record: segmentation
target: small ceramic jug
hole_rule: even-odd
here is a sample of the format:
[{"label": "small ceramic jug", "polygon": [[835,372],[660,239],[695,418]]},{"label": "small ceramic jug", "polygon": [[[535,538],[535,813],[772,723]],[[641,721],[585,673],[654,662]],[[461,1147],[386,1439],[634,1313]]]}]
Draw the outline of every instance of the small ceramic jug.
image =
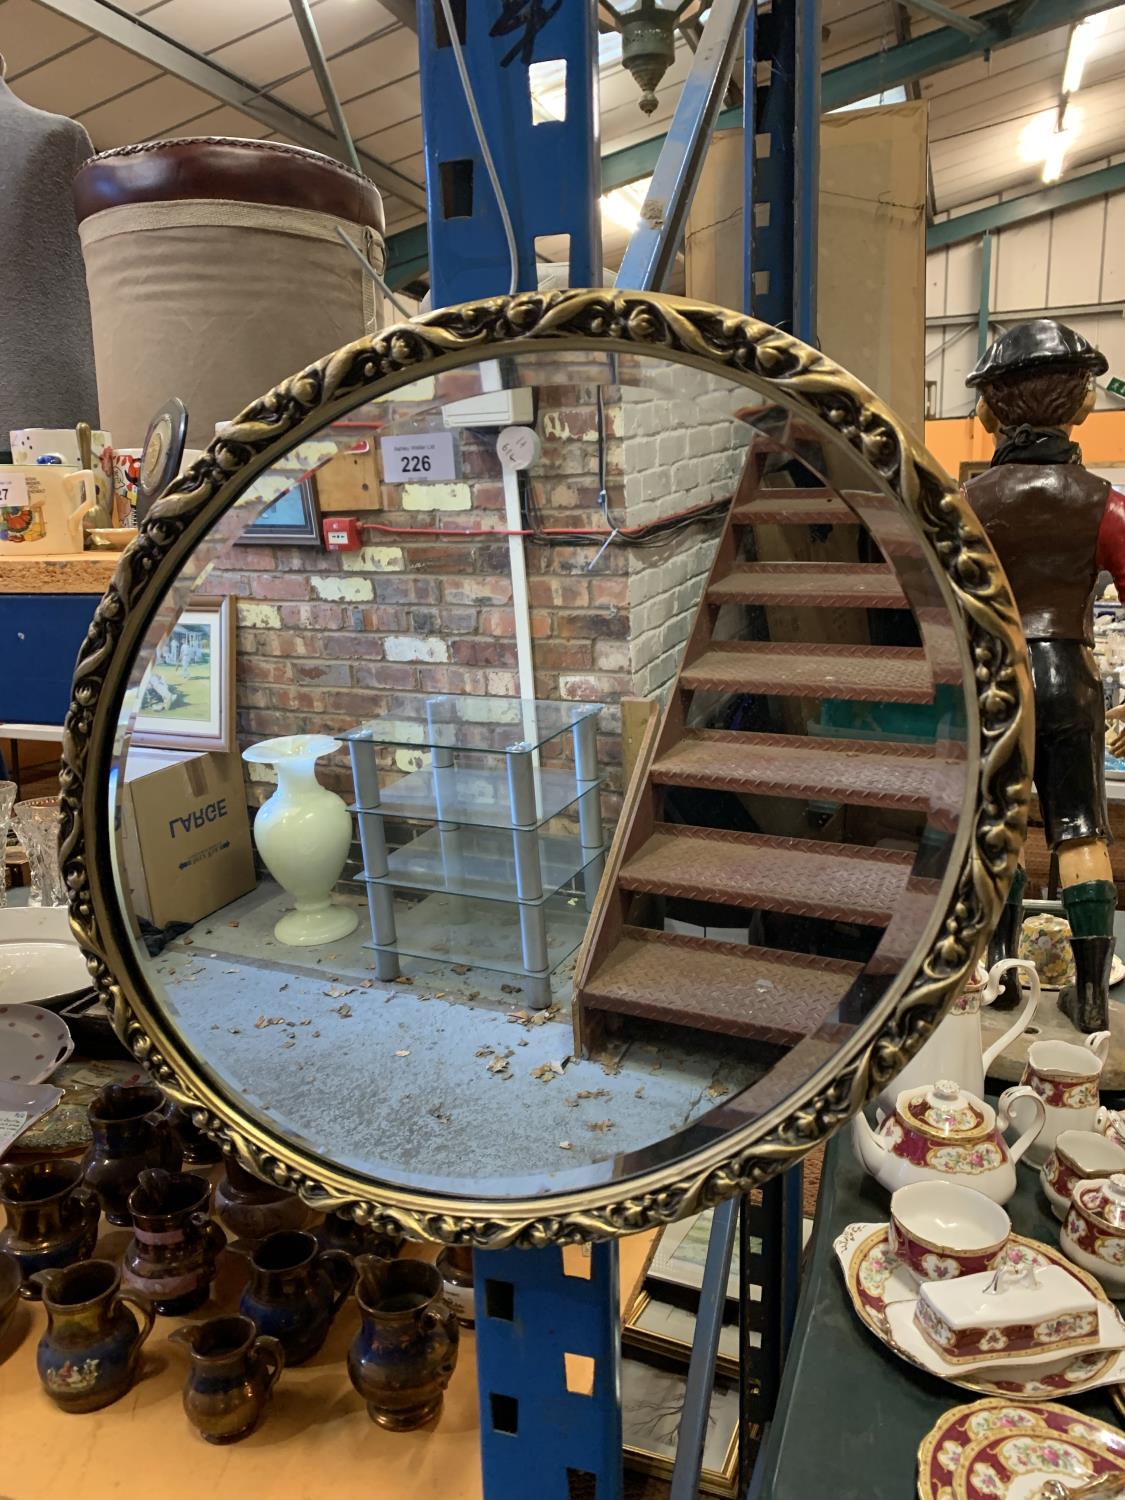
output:
[{"label": "small ceramic jug", "polygon": [[129,1201],[134,1230],[123,1256],[123,1283],[149,1300],[159,1314],[178,1316],[194,1309],[207,1299],[219,1252],[226,1246],[222,1229],[207,1216],[211,1185],[205,1178],[185,1173],[169,1173],[159,1169],[144,1169]]},{"label": "small ceramic jug", "polygon": [[321,1248],[341,1250],[352,1257],[362,1254],[372,1254],[387,1258],[395,1258],[404,1241],[404,1237],[394,1233],[387,1233],[368,1225],[361,1225],[351,1218],[334,1212],[326,1215],[312,1232]]},{"label": "small ceramic jug", "polygon": [[183,1165],[188,1166],[206,1166],[216,1164],[222,1160],[222,1149],[195,1127],[189,1111],[167,1098],[163,1112],[181,1149]]},{"label": "small ceramic jug", "polygon": [[1040,1172],[1040,1180],[1043,1191],[1057,1219],[1065,1220],[1070,1209],[1073,1187],[1079,1180],[1093,1180],[1125,1172],[1125,1149],[1097,1132],[1085,1131],[1061,1131]]},{"label": "small ceramic jug", "polygon": [[91,1255],[97,1239],[100,1211],[95,1194],[82,1186],[83,1172],[80,1163],[63,1160],[47,1160],[0,1167],[0,1201],[7,1216],[7,1228],[0,1232],[0,1249],[8,1252],[20,1267],[22,1297],[36,1300],[40,1294],[38,1283],[31,1279],[38,1271],[66,1266]]},{"label": "small ceramic jug", "polygon": [[350,1292],[356,1275],[350,1257],[340,1250],[321,1250],[313,1236],[307,1232],[283,1231],[268,1236],[252,1253],[250,1281],[240,1300],[240,1312],[251,1319],[259,1331],[277,1339],[283,1347],[287,1365],[297,1365],[312,1357],[323,1344],[335,1314]]},{"label": "small ceramic jug", "polygon": [[233,1237],[247,1246],[253,1246],[274,1232],[303,1229],[308,1221],[309,1211],[299,1198],[259,1178],[245,1168],[234,1157],[226,1157],[224,1171],[215,1186],[215,1205],[217,1216]]},{"label": "small ceramic jug", "polygon": [[191,1352],[191,1368],[183,1390],[183,1406],[190,1423],[206,1441],[216,1444],[231,1444],[248,1436],[257,1426],[285,1364],[284,1350],[276,1339],[258,1333],[250,1319],[243,1316],[221,1316],[199,1324],[182,1326],[169,1335],[171,1340],[186,1345]]},{"label": "small ceramic jug", "polygon": [[[1043,1166],[1061,1132],[1067,1130],[1094,1130],[1099,1108],[1098,1081],[1109,1051],[1111,1032],[1103,1031],[1089,1035],[1083,1044],[1060,1041],[1037,1041],[1030,1045],[1020,1085],[1031,1089],[1043,1102],[1045,1109],[1045,1124],[1026,1154],[1026,1162],[1037,1169]],[[1018,1127],[1030,1117],[1027,1104],[1015,1103],[1010,1112]]]},{"label": "small ceramic jug", "polygon": [[129,1195],[137,1185],[140,1172],[147,1167],[162,1167],[170,1171],[179,1171],[183,1154],[163,1113],[164,1097],[157,1086],[111,1084],[102,1089],[87,1111],[94,1141],[83,1161],[86,1181],[96,1192],[109,1223],[129,1226]]},{"label": "small ceramic jug", "polygon": [[[38,1345],[37,1369],[45,1391],[66,1412],[91,1412],[113,1403],[128,1391],[135,1377],[140,1350],[152,1329],[155,1314],[146,1303],[121,1290],[117,1266],[106,1260],[83,1260],[67,1268],[37,1272],[49,1324]],[[140,1318],[139,1326],[125,1304],[135,1306]]]},{"label": "small ceramic jug", "polygon": [[460,1333],[457,1313],[442,1298],[442,1276],[434,1266],[419,1260],[390,1261],[363,1255],[355,1263],[359,1276],[357,1297],[364,1320],[348,1351],[348,1375],[375,1423],[397,1432],[417,1428],[437,1415],[457,1361]]}]

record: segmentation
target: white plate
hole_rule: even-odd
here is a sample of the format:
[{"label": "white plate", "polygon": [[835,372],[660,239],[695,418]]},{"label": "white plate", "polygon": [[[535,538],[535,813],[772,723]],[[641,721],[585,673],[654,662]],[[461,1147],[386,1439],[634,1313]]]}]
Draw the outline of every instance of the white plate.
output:
[{"label": "white plate", "polygon": [[84,958],[70,930],[67,908],[62,907],[8,907],[0,910],[0,994],[6,1004],[38,1004],[87,989],[91,983]]},{"label": "white plate", "polygon": [[1125,1328],[1115,1308],[1098,1304],[1099,1343],[1086,1349],[1057,1349],[1000,1360],[986,1358],[954,1364],[944,1359],[925,1338],[914,1320],[916,1301],[904,1301],[887,1305],[886,1318],[893,1339],[900,1351],[932,1373],[944,1379],[970,1374],[991,1378],[1020,1380],[1045,1368],[1065,1363],[1075,1355],[1103,1353],[1125,1348]]},{"label": "white plate", "polygon": [[52,1109],[62,1097],[63,1090],[51,1084],[26,1084],[0,1083],[0,1157],[8,1149],[17,1137]]},{"label": "white plate", "polygon": [[73,1052],[74,1044],[67,1026],[59,1017],[35,1005],[16,1005],[0,1004],[0,1083],[31,1084],[44,1082]]}]

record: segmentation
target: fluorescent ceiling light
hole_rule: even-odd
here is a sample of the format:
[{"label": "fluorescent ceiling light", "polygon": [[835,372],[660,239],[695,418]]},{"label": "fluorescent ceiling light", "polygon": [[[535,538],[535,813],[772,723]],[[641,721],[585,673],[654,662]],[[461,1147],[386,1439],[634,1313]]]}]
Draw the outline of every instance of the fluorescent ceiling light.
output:
[{"label": "fluorescent ceiling light", "polygon": [[651,182],[649,177],[614,190],[602,196],[599,201],[602,215],[631,234],[637,227],[640,221],[640,212]]},{"label": "fluorescent ceiling light", "polygon": [[1087,18],[1074,27],[1070,38],[1062,84],[1063,95],[1070,95],[1081,88],[1085,67],[1095,48],[1098,40],[1105,28],[1105,14],[1097,14]]}]

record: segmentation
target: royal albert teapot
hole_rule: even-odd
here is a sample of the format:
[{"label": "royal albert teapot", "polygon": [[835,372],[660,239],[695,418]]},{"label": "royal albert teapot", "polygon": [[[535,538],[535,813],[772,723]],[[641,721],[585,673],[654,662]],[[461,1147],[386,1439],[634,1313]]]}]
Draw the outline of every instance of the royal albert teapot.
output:
[{"label": "royal albert teapot", "polygon": [[[879,1096],[878,1107],[884,1115],[892,1114],[899,1093],[904,1089],[915,1087],[934,1079],[952,1079],[971,1094],[983,1096],[987,1071],[992,1062],[1031,1025],[1040,999],[1040,981],[1034,965],[1026,960],[1003,959],[988,970],[978,963],[974,976],[927,1041],[905,1068]],[[1003,976],[1010,969],[1026,971],[1030,981],[1029,999],[1013,1026],[984,1051],[980,1014],[982,1006],[990,1004],[999,996]]]},{"label": "royal albert teapot", "polygon": [[[1044,1104],[1031,1089],[1022,1087],[1009,1090],[998,1111],[950,1079],[905,1090],[897,1095],[894,1111],[874,1130],[861,1112],[853,1122],[853,1144],[864,1167],[892,1192],[908,1184],[926,1180],[946,1181],[969,1187],[1002,1204],[1010,1198],[1016,1187],[1015,1165],[1044,1125]],[[1034,1120],[1010,1148],[1004,1137],[1012,1102],[1027,1098]]]}]

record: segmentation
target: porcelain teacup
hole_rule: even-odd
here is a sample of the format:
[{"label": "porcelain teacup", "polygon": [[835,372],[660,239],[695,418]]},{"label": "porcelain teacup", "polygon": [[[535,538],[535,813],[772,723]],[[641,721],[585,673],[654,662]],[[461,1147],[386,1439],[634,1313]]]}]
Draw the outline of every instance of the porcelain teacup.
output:
[{"label": "porcelain teacup", "polygon": [[1078,1181],[1101,1179],[1116,1173],[1125,1173],[1125,1148],[1095,1131],[1067,1130],[1060,1133],[1040,1173],[1041,1186],[1057,1219],[1064,1220],[1070,1207],[1073,1187]]},{"label": "porcelain teacup", "polygon": [[[1028,1060],[1021,1078],[1021,1085],[1028,1087],[1042,1100],[1045,1110],[1045,1124],[1026,1154],[1028,1164],[1037,1168],[1043,1166],[1060,1133],[1071,1130],[1090,1131],[1094,1129],[1099,1107],[1098,1083],[1110,1046],[1111,1032],[1103,1031],[1088,1036],[1083,1044],[1054,1040],[1033,1042],[1028,1050]],[[1026,1106],[1017,1104],[1011,1112],[1018,1125]]]},{"label": "porcelain teacup", "polygon": [[899,1189],[891,1196],[891,1222],[888,1237],[889,1247],[920,1281],[945,1280],[994,1268],[1001,1260],[1008,1243],[1011,1227],[1009,1216],[999,1204],[974,1189],[940,1181],[922,1181]]}]

